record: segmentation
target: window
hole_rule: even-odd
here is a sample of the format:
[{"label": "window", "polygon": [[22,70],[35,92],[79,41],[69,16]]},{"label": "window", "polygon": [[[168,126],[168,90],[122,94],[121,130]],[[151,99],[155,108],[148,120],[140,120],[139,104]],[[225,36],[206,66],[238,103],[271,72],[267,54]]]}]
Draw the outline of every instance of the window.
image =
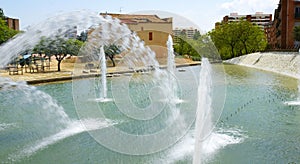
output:
[{"label": "window", "polygon": [[149,32],[149,40],[152,41],[153,39],[153,33],[151,32]]},{"label": "window", "polygon": [[295,10],[295,18],[300,18],[300,7],[296,7]]},{"label": "window", "polygon": [[143,29],[145,28],[141,27],[141,31],[145,30]]}]

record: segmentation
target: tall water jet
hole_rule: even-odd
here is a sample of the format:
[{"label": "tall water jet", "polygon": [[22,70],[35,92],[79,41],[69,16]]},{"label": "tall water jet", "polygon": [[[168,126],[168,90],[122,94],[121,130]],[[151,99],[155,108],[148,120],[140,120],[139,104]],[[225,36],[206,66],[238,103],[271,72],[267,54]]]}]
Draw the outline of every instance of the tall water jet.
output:
[{"label": "tall water jet", "polygon": [[178,90],[176,82],[175,73],[176,67],[175,62],[175,58],[173,46],[173,40],[170,34],[168,37],[167,45],[168,55],[167,65],[168,77],[169,97],[170,95],[169,100],[172,104],[180,103],[180,99],[179,101],[177,94]]},{"label": "tall water jet", "polygon": [[107,93],[106,78],[106,62],[104,50],[103,46],[101,46],[100,49],[100,57],[99,57],[101,65],[101,75],[102,93],[100,98],[106,99],[105,98],[107,97]]},{"label": "tall water jet", "polygon": [[203,148],[203,142],[208,134],[212,128],[211,113],[211,108],[212,102],[211,95],[212,85],[211,70],[211,66],[207,58],[202,58],[201,66],[200,79],[199,85],[198,88],[198,99],[197,110],[195,126],[195,142],[193,158],[193,164],[198,164],[202,162],[201,156]]},{"label": "tall water jet", "polygon": [[99,98],[105,99],[107,96],[107,92],[106,77],[107,68],[106,67],[106,61],[105,54],[103,46],[101,46],[100,49],[100,54],[99,58],[100,62],[99,62],[101,66],[101,77],[102,91],[100,96],[102,96]]},{"label": "tall water jet", "polygon": [[[298,64],[298,71],[296,77],[298,79],[297,83],[298,81],[297,91],[296,100],[288,101],[284,102],[285,105],[294,106],[300,106],[300,68]],[[300,56],[300,49],[299,49],[298,53],[299,52],[298,56],[299,54]]]},{"label": "tall water jet", "polygon": [[99,61],[101,76],[99,79],[101,81],[99,82],[100,88],[100,97],[95,100],[98,102],[109,102],[113,100],[109,98],[107,98],[107,82],[106,75],[107,71],[106,60],[104,48],[104,46],[101,46],[100,48],[99,57]]}]

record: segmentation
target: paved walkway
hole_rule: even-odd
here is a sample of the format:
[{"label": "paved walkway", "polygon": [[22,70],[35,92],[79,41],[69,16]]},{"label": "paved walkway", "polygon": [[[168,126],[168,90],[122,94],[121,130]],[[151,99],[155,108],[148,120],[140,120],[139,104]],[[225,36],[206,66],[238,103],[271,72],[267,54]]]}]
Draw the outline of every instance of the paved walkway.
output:
[{"label": "paved walkway", "polygon": [[[47,71],[43,72],[26,73],[24,68],[23,74],[11,75],[9,75],[9,72],[4,70],[0,70],[0,76],[2,77],[6,77],[10,78],[14,81],[27,81],[28,84],[36,84],[54,82],[67,80],[71,80],[74,78],[82,78],[98,76],[100,75],[99,69],[86,70],[86,72],[82,71],[85,69],[74,69],[74,63],[69,63],[68,61],[62,62],[61,67],[61,72],[57,72],[57,65],[56,61],[52,61],[51,64],[50,70],[45,70]],[[181,66],[185,66],[196,65],[200,64],[200,62],[196,62],[186,59],[178,58],[180,59],[176,59],[176,64],[178,67]],[[107,73],[121,73],[130,72],[134,71],[127,68],[120,67],[116,66],[118,67],[108,67],[107,69]]]}]

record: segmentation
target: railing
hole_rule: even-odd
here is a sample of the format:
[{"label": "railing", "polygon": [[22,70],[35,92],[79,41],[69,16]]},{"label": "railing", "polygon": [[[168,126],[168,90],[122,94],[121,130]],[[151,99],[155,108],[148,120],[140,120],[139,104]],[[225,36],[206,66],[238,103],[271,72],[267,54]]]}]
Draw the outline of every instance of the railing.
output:
[{"label": "railing", "polygon": [[295,13],[295,18],[300,18],[300,13]]}]

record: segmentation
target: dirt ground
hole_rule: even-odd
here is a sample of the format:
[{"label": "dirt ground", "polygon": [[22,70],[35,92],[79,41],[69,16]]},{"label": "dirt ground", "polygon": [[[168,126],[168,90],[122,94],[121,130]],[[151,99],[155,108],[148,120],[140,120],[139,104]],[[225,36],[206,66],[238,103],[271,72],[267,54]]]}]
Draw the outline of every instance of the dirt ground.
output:
[{"label": "dirt ground", "polygon": [[[76,68],[77,72],[79,67],[82,74],[91,74],[95,73],[95,74],[99,73],[99,70],[90,71],[88,72],[84,72],[84,70],[83,66],[82,66],[76,62],[77,58],[78,57],[71,57],[63,60],[61,64],[61,70],[59,73],[57,70],[57,62],[55,58],[52,58],[50,64],[50,69],[46,68],[45,71],[35,72],[31,72],[31,74],[27,68],[28,72],[27,73],[24,67],[23,70],[23,75],[19,70],[18,74],[13,75],[9,75],[9,72],[6,70],[0,70],[0,76],[5,77],[11,78],[14,81],[27,81],[27,82],[36,80],[51,79],[58,78],[71,77],[74,73],[75,69],[74,65]],[[111,62],[107,60],[107,73],[113,73],[121,70],[124,68],[119,67],[118,64],[114,67],[111,66]],[[176,58],[175,61],[176,65],[188,64],[195,63],[199,63],[185,58]],[[167,59],[163,58],[161,58],[157,61],[161,64],[159,65],[165,66],[167,62]]]}]

